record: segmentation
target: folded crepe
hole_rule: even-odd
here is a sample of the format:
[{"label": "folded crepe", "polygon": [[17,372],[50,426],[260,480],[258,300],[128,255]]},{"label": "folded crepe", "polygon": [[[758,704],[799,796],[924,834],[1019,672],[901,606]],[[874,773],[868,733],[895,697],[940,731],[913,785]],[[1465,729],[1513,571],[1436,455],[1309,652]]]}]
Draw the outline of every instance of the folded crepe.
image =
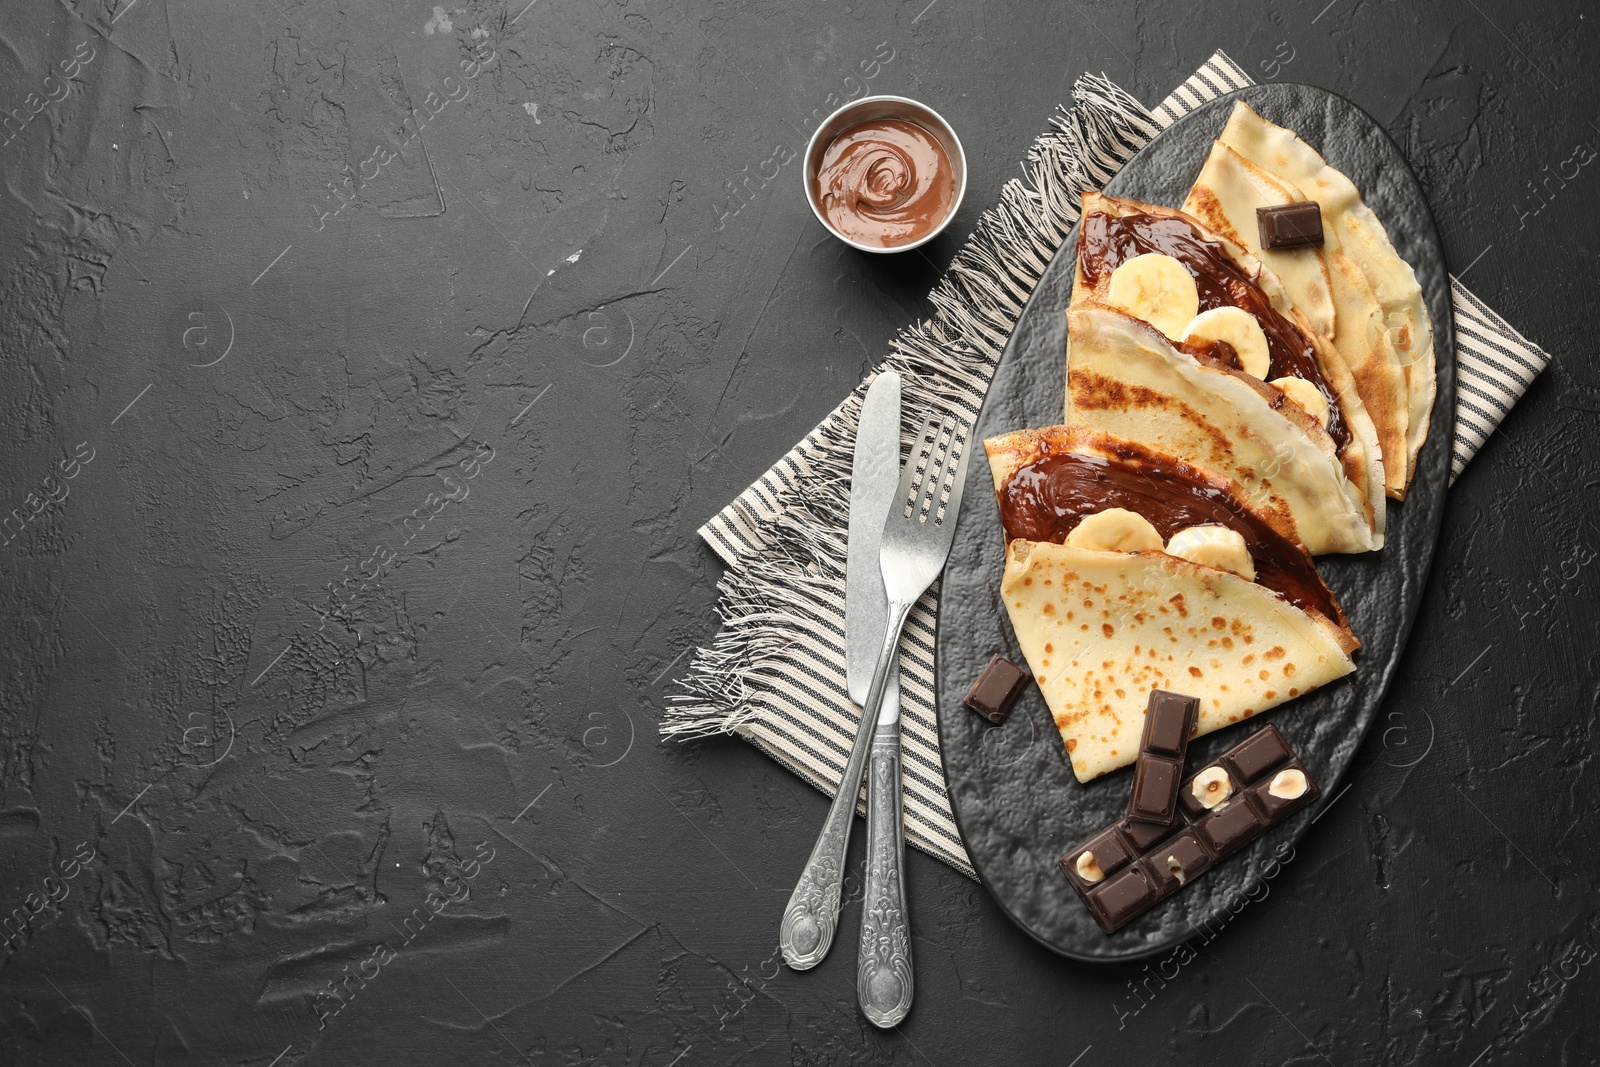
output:
[{"label": "folded crepe", "polygon": [[[1388,495],[1402,500],[1415,470],[1415,456],[1427,435],[1436,388],[1431,322],[1412,268],[1396,253],[1381,222],[1362,200],[1354,184],[1291,131],[1266,121],[1241,100],[1236,106],[1185,204],[1185,210],[1258,255],[1281,276],[1291,296],[1313,325],[1343,356],[1375,426],[1382,449]],[[1308,249],[1261,251],[1255,208],[1308,200],[1319,203],[1324,226],[1324,244]]]},{"label": "folded crepe", "polygon": [[1143,321],[1109,308],[1088,305],[1068,309],[1067,425],[1092,429],[1132,441],[1238,482],[1251,508],[1288,539],[1298,538],[1312,554],[1369,551],[1382,542],[1374,530],[1372,503],[1348,477],[1331,439],[1321,426],[1275,387],[1235,369],[1201,359],[1174,346],[1162,333]]},{"label": "folded crepe", "polygon": [[1252,562],[1253,580],[1307,613],[1331,623],[1343,651],[1353,651],[1359,645],[1337,600],[1320,576],[1309,553],[1295,537],[1285,535],[1250,506],[1242,487],[1236,482],[1130,440],[1079,427],[1057,426],[1016,431],[984,441],[1007,540],[1063,543],[1085,517],[1117,507],[1145,518],[1165,543],[1187,528],[1221,526],[1237,533]]},{"label": "folded crepe", "polygon": [[1194,695],[1200,699],[1199,735],[1249,717],[1351,672],[1354,665],[1341,647],[1338,630],[1326,618],[1300,610],[1276,592],[1234,574],[1157,552],[1102,551],[1017,539],[1007,544],[1002,593],[1020,644],[1061,733],[1077,779],[1084,782],[1132,762],[1138,752],[1148,691],[1157,688]]},{"label": "folded crepe", "polygon": [[[1218,308],[1236,308],[1254,318],[1271,361],[1263,380],[1299,379],[1311,385],[1328,411],[1324,424],[1348,479],[1359,489],[1370,505],[1375,536],[1372,548],[1381,547],[1386,515],[1384,500],[1386,484],[1379,438],[1348,365],[1331,341],[1319,335],[1277,275],[1226,233],[1214,232],[1192,215],[1149,204],[1092,192],[1084,195],[1072,307],[1095,303],[1119,306],[1111,284],[1117,268],[1138,255],[1153,253],[1176,257],[1195,282],[1195,309],[1204,315]],[[1198,358],[1243,370],[1247,369],[1231,346],[1202,341],[1188,347]],[[1164,299],[1142,301],[1156,319],[1162,317]],[[1327,308],[1311,304],[1314,314],[1332,320],[1331,302]],[[1178,310],[1174,324],[1189,313]],[[1125,305],[1118,309],[1144,317]]]}]

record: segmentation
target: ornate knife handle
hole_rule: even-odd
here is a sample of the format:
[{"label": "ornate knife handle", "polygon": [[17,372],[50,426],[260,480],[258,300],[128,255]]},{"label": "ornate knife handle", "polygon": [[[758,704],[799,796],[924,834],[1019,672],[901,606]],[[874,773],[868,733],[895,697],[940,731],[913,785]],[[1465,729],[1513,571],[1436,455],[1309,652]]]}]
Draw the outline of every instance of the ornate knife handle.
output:
[{"label": "ornate knife handle", "polygon": [[816,966],[827,954],[836,931],[845,861],[862,778],[874,733],[872,725],[864,717],[855,739],[842,781],[812,852],[788,903],[780,926],[779,942],[785,962],[793,969],[804,970]]},{"label": "ornate knife handle", "polygon": [[902,1021],[910,1010],[914,991],[910,937],[903,876],[903,837],[901,783],[901,749],[898,722],[879,725],[874,735],[868,771],[866,871],[858,968],[858,992],[861,1011],[870,1022],[882,1028],[892,1028]]}]

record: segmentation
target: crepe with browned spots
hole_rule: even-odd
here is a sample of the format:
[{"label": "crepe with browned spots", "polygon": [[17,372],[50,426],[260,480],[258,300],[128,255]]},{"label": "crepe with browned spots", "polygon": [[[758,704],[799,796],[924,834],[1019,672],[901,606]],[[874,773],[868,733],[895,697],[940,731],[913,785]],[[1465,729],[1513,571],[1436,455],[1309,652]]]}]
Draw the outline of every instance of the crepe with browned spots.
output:
[{"label": "crepe with browned spots", "polygon": [[1016,539],[1008,544],[1002,591],[1013,628],[1066,747],[1076,778],[1085,782],[1134,761],[1138,751],[1149,690],[1160,688],[1200,698],[1199,735],[1245,719],[1350,673],[1355,666],[1341,647],[1339,628],[1318,613],[1302,611],[1271,590],[1236,575],[1157,552],[1128,553],[1090,550]]}]

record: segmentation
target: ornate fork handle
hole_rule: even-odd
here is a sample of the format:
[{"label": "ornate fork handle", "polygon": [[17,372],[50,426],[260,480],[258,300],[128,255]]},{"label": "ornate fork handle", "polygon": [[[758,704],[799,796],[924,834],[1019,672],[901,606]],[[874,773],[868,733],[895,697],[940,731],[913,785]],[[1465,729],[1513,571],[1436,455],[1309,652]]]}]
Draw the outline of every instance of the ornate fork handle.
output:
[{"label": "ornate fork handle", "polygon": [[901,786],[901,751],[898,722],[880,724],[874,734],[868,773],[868,827],[865,890],[858,964],[858,1000],[866,1019],[883,1029],[895,1026],[909,1013],[914,991],[910,937],[902,871],[903,841]]}]

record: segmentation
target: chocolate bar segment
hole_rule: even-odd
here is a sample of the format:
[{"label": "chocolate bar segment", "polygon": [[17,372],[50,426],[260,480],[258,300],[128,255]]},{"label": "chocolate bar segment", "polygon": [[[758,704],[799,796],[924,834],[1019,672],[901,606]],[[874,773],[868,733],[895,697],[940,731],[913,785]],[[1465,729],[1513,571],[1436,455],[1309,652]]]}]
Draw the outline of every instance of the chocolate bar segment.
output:
[{"label": "chocolate bar segment", "polygon": [[1319,204],[1313,200],[1266,207],[1256,209],[1261,248],[1268,250],[1321,245],[1324,240]]},{"label": "chocolate bar segment", "polygon": [[1230,855],[1243,847],[1265,830],[1267,824],[1261,814],[1252,806],[1241,799],[1237,799],[1210,813],[1197,824],[1198,831],[1219,857]]},{"label": "chocolate bar segment", "polygon": [[1134,866],[1084,895],[1084,899],[1099,922],[1108,932],[1117,929],[1158,902],[1161,897],[1142,866]]},{"label": "chocolate bar segment", "polygon": [[1212,855],[1192,831],[1185,830],[1165,843],[1157,850],[1152,852],[1146,861],[1156,884],[1164,896],[1176,891],[1209,869],[1213,864]]},{"label": "chocolate bar segment", "polygon": [[1199,698],[1160,690],[1153,690],[1148,701],[1142,744],[1143,751],[1171,757],[1181,761],[1186,753],[1188,743],[1197,726]]},{"label": "chocolate bar segment", "polygon": [[1124,836],[1133,846],[1138,853],[1144,853],[1154,844],[1170,836],[1176,827],[1174,823],[1162,824],[1133,819],[1125,819],[1118,825]]},{"label": "chocolate bar segment", "polygon": [[1081,892],[1115,874],[1130,863],[1138,853],[1126,840],[1117,827],[1109,827],[1075,852],[1062,856],[1059,862]]},{"label": "chocolate bar segment", "polygon": [[[1319,798],[1320,790],[1275,726],[1270,724],[1236,744],[1183,783],[1171,818],[1165,824],[1129,817],[1095,835],[1086,844],[1068,852],[1060,861],[1076,891],[1104,930],[1110,934],[1182,888]],[[1086,851],[1094,856],[1102,877],[1098,881],[1083,876],[1076,864]]]},{"label": "chocolate bar segment", "polygon": [[1162,824],[1170,823],[1174,817],[1183,765],[1189,739],[1197,726],[1199,698],[1153,689],[1148,700],[1140,752],[1137,759],[1128,812],[1129,819]]},{"label": "chocolate bar segment", "polygon": [[1236,780],[1224,766],[1214,764],[1204,769],[1186,782],[1180,791],[1179,799],[1185,813],[1191,818],[1198,818],[1207,811],[1220,807],[1234,795],[1238,788]]},{"label": "chocolate bar segment", "polygon": [[969,689],[963,702],[968,708],[995,724],[1002,724],[1007,719],[1013,706],[1030,681],[1030,674],[995,652]]},{"label": "chocolate bar segment", "polygon": [[1291,759],[1288,765],[1276,771],[1265,780],[1258,783],[1250,788],[1250,795],[1255,804],[1271,822],[1281,821],[1310,803],[1319,792],[1299,761]]},{"label": "chocolate bar segment", "polygon": [[1227,751],[1219,761],[1230,768],[1239,779],[1253,781],[1259,778],[1269,769],[1292,758],[1291,750],[1276,728],[1257,732]]},{"label": "chocolate bar segment", "polygon": [[1163,824],[1170,823],[1174,815],[1182,769],[1182,761],[1141,753],[1137,760],[1128,813],[1130,821],[1141,821]]}]

